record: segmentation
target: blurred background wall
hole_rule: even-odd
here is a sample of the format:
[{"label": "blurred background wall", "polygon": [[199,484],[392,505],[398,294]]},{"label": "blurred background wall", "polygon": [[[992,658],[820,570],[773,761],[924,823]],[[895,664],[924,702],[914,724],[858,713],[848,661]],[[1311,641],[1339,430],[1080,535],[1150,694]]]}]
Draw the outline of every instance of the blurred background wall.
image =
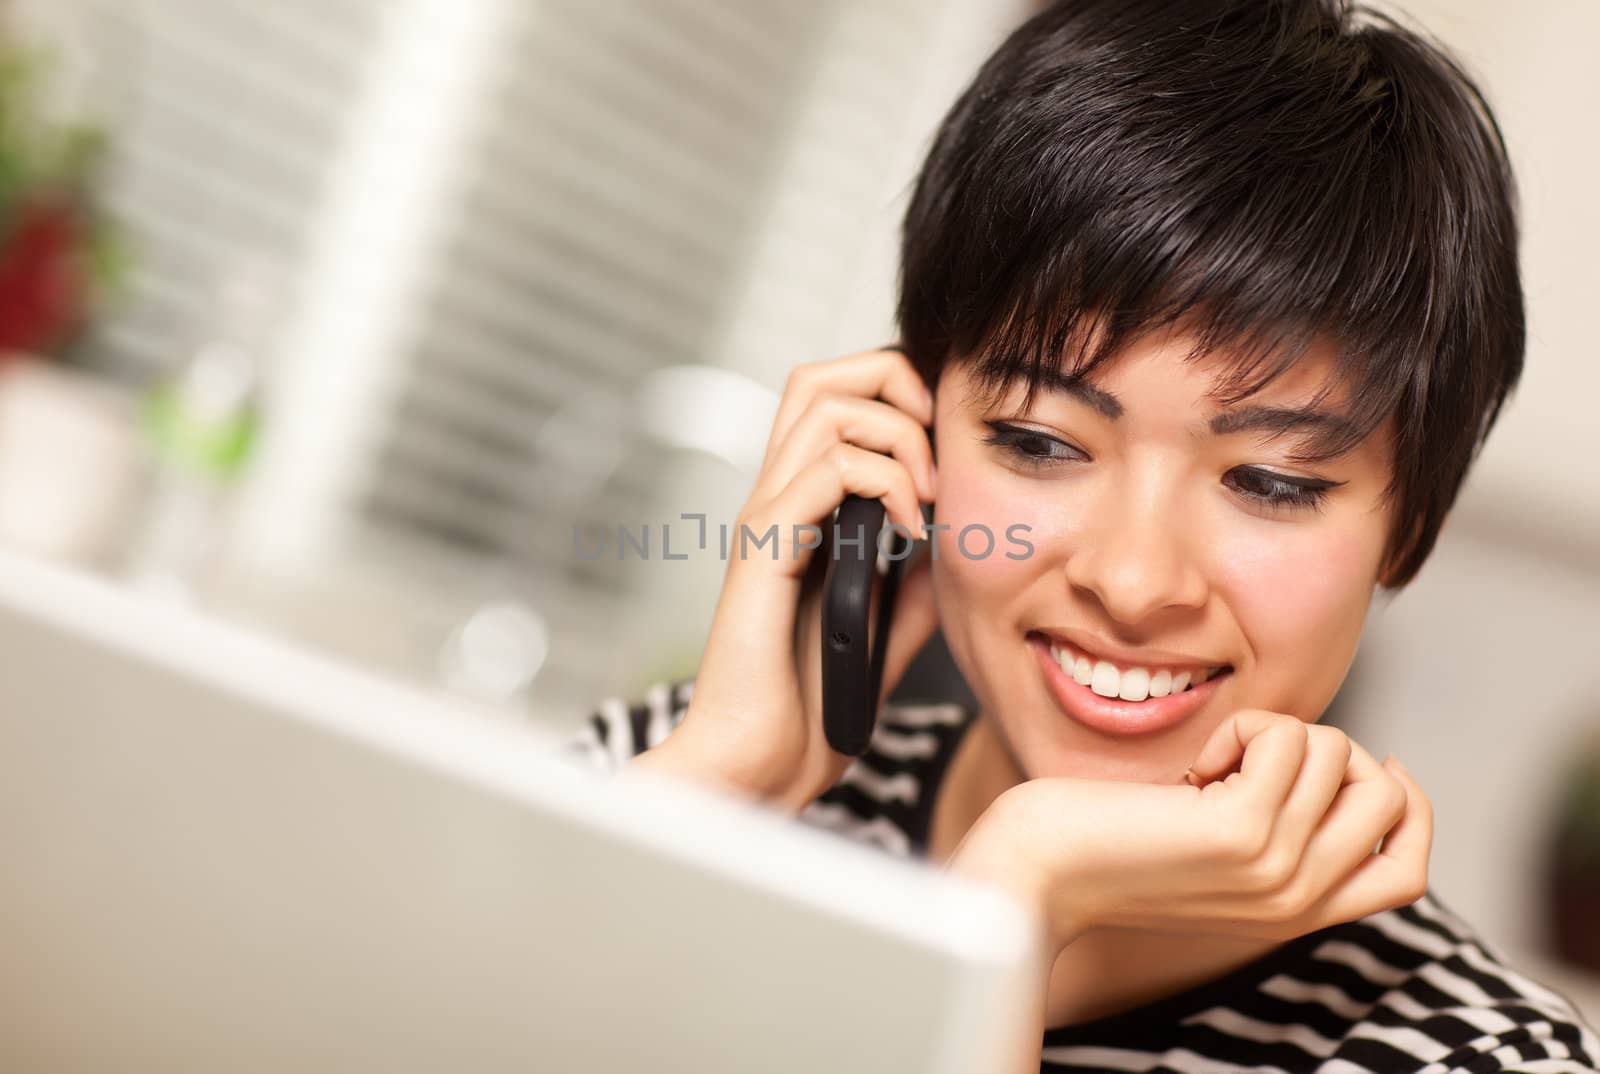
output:
[{"label": "blurred background wall", "polygon": [[497,682],[516,680],[516,653],[550,647],[520,699],[552,721],[658,674],[692,669],[721,575],[716,561],[586,561],[574,556],[574,526],[653,528],[695,509],[731,519],[766,434],[764,408],[792,364],[888,340],[896,212],[923,133],[1020,10],[1017,4],[747,0],[327,0],[262,5],[239,0],[49,1],[22,9],[31,24],[69,44],[82,100],[107,118],[115,136],[106,198],[138,258],[124,293],[74,350],[83,368],[134,391],[181,373],[211,336],[239,337],[261,367],[262,429],[200,597],[404,674],[436,677],[441,648],[485,605],[527,612],[499,616]]},{"label": "blurred background wall", "polygon": [[[1512,8],[1482,0],[1410,0],[1400,9],[1446,42],[1480,81],[1504,129],[1521,191],[1524,284],[1529,308],[1528,358],[1523,380],[1476,466],[1435,554],[1412,587],[1375,608],[1355,671],[1340,699],[1344,727],[1376,755],[1398,754],[1429,791],[1437,812],[1432,881],[1449,906],[1519,954],[1582,944],[1590,965],[1600,973],[1600,891],[1589,880],[1575,909],[1571,885],[1546,875],[1577,856],[1570,836],[1558,848],[1553,830],[1583,825],[1585,856],[1592,864],[1600,805],[1593,786],[1600,703],[1586,681],[1600,644],[1600,468],[1592,451],[1600,354],[1588,309],[1600,281],[1593,252],[1600,241],[1600,215],[1590,178],[1600,166],[1600,144],[1587,132],[1600,92],[1587,44],[1600,34],[1600,6],[1551,1]],[[1570,983],[1600,1012],[1600,993],[1588,976]],[[1585,784],[1572,781],[1579,765],[1590,773]]]},{"label": "blurred background wall", "polygon": [[[980,61],[1031,6],[1023,0],[281,0],[25,0],[6,11],[11,25],[55,50],[51,106],[92,119],[107,135],[100,199],[123,244],[121,282],[81,331],[55,349],[0,368],[0,540],[91,567],[408,679],[490,698],[516,717],[569,728],[600,699],[694,670],[721,579],[716,555],[662,559],[661,525],[692,541],[685,511],[730,521],[742,504],[784,376],[795,363],[869,348],[891,339],[896,230],[908,183],[934,123]],[[1412,589],[1378,606],[1339,710],[1341,723],[1375,754],[1398,753],[1435,797],[1435,889],[1489,937],[1588,987],[1554,960],[1546,847],[1572,792],[1570,764],[1600,720],[1587,677],[1600,628],[1600,473],[1587,444],[1600,377],[1587,309],[1600,284],[1592,111],[1600,99],[1585,51],[1600,29],[1594,5],[1415,0],[1402,9],[1452,46],[1483,82],[1505,128],[1521,181],[1531,328],[1528,370],[1430,564]],[[615,556],[617,525],[651,530],[651,559]],[[575,554],[574,527],[612,532],[600,559]]]}]

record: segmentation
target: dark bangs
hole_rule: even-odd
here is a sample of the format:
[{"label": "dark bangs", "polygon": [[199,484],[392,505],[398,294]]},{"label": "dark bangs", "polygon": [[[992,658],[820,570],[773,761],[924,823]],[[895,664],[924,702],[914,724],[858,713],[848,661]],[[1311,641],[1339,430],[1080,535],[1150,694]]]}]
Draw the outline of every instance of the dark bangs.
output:
[{"label": "dark bangs", "polygon": [[904,224],[899,315],[905,349],[931,386],[948,360],[971,361],[980,386],[1000,392],[1025,379],[1030,404],[1051,371],[1086,376],[1141,335],[1170,328],[1190,329],[1197,342],[1189,357],[1217,356],[1224,372],[1216,400],[1226,406],[1252,395],[1288,368],[1320,337],[1337,345],[1337,375],[1326,390],[1348,389],[1347,424],[1320,427],[1298,459],[1320,461],[1352,449],[1391,416],[1397,419],[1393,585],[1405,584],[1424,559],[1473,457],[1521,371],[1524,330],[1511,176],[1499,130],[1478,88],[1441,49],[1385,17],[1325,0],[1179,3],[1091,2],[1058,3],[1024,25],[991,58],[945,120],[918,180]]}]

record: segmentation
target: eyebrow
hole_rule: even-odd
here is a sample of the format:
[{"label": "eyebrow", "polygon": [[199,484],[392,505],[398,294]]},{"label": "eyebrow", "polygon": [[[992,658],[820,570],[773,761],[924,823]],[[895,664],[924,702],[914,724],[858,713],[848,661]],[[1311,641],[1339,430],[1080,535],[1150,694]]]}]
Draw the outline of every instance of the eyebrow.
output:
[{"label": "eyebrow", "polygon": [[[1263,431],[1272,433],[1307,432],[1331,439],[1354,433],[1354,424],[1342,414],[1308,407],[1250,406],[1227,409],[1213,415],[1208,423],[1211,434],[1220,436],[1252,431]],[[1111,420],[1118,420],[1126,410],[1114,394],[1090,384],[1078,376],[1049,370],[1044,377],[1045,388],[1076,398]]]},{"label": "eyebrow", "polygon": [[1062,373],[1058,370],[1046,370],[1044,377],[1044,386],[1049,390],[1069,395],[1090,406],[1110,420],[1117,420],[1124,414],[1124,407],[1115,395],[1092,385],[1079,376]]}]

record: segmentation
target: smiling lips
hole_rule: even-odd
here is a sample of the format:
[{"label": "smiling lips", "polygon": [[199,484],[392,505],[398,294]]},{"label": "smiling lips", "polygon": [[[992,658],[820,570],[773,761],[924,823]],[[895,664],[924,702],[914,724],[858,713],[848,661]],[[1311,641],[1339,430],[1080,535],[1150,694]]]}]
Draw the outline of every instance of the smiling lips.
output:
[{"label": "smiling lips", "polygon": [[1231,665],[1148,666],[1122,665],[1085,653],[1058,639],[1031,631],[1026,640],[1037,656],[1048,689],[1059,707],[1074,721],[1093,730],[1116,736],[1131,736],[1160,731],[1180,723],[1203,707],[1232,670]]},{"label": "smiling lips", "polygon": [[1224,670],[1227,665],[1176,667],[1121,666],[1105,659],[1093,657],[1063,642],[1049,639],[1049,652],[1065,673],[1100,696],[1138,702],[1185,692],[1193,685],[1203,684]]}]

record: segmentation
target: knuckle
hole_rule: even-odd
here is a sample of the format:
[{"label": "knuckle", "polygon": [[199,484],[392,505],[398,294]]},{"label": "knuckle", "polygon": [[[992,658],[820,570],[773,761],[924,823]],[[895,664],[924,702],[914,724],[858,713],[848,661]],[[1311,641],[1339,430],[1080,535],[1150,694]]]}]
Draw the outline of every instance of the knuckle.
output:
[{"label": "knuckle", "polygon": [[1407,902],[1414,902],[1426,895],[1429,884],[1429,871],[1425,858],[1412,874],[1406,890]]},{"label": "knuckle", "polygon": [[785,380],[784,395],[797,394],[807,389],[815,376],[820,363],[814,362],[805,362],[792,366]]},{"label": "knuckle", "polygon": [[1242,710],[1239,715],[1243,726],[1252,729],[1250,733],[1252,738],[1261,737],[1269,741],[1281,736],[1285,740],[1304,743],[1308,740],[1307,723],[1296,716],[1267,710]]},{"label": "knuckle", "polygon": [[1415,807],[1420,815],[1431,822],[1433,815],[1433,809],[1431,800],[1423,791],[1419,790],[1415,793]]},{"label": "knuckle", "polygon": [[1238,734],[1247,731],[1256,733],[1270,725],[1274,714],[1265,709],[1247,708],[1241,708],[1232,712],[1224,723],[1230,725]]},{"label": "knuckle", "polygon": [[1267,851],[1270,828],[1265,821],[1252,815],[1240,818],[1228,825],[1225,850],[1232,861],[1249,866],[1254,865]]},{"label": "knuckle", "polygon": [[913,415],[897,406],[893,406],[890,410],[889,419],[892,423],[895,435],[920,453],[931,443],[923,427]]},{"label": "knuckle", "polygon": [[1336,754],[1341,754],[1347,759],[1353,755],[1353,743],[1349,736],[1340,729],[1319,724],[1307,724],[1307,731],[1313,743]]},{"label": "knuckle", "polygon": [[1385,814],[1391,825],[1399,820],[1405,815],[1409,798],[1408,792],[1400,782],[1392,777],[1384,783],[1385,801],[1384,799]]},{"label": "knuckle", "polygon": [[1426,895],[1428,886],[1426,867],[1407,873],[1402,882],[1398,883],[1392,888],[1388,897],[1382,901],[1381,909],[1394,909],[1410,905]]},{"label": "knuckle", "polygon": [[1286,924],[1299,918],[1308,910],[1312,900],[1306,891],[1299,885],[1284,888],[1263,899],[1260,905],[1260,916],[1271,924]]},{"label": "knuckle", "polygon": [[842,474],[849,472],[855,461],[854,452],[849,444],[843,441],[834,441],[825,449],[824,458],[827,463]]},{"label": "knuckle", "polygon": [[739,534],[744,528],[759,529],[761,514],[761,507],[753,498],[737,513],[733,521],[734,532]]},{"label": "knuckle", "polygon": [[842,399],[838,393],[823,388],[811,395],[807,401],[802,417],[813,421],[833,417],[839,409]]},{"label": "knuckle", "polygon": [[1254,889],[1261,892],[1279,893],[1285,889],[1293,874],[1296,862],[1291,854],[1280,848],[1269,848],[1250,863],[1247,874]]},{"label": "knuckle", "polygon": [[1310,738],[1309,725],[1303,720],[1296,716],[1287,714],[1276,714],[1274,720],[1284,734],[1291,736],[1297,736],[1302,741],[1308,743]]},{"label": "knuckle", "polygon": [[915,372],[915,365],[901,346],[895,345],[883,348],[879,353],[886,360],[894,365],[910,371]]}]

